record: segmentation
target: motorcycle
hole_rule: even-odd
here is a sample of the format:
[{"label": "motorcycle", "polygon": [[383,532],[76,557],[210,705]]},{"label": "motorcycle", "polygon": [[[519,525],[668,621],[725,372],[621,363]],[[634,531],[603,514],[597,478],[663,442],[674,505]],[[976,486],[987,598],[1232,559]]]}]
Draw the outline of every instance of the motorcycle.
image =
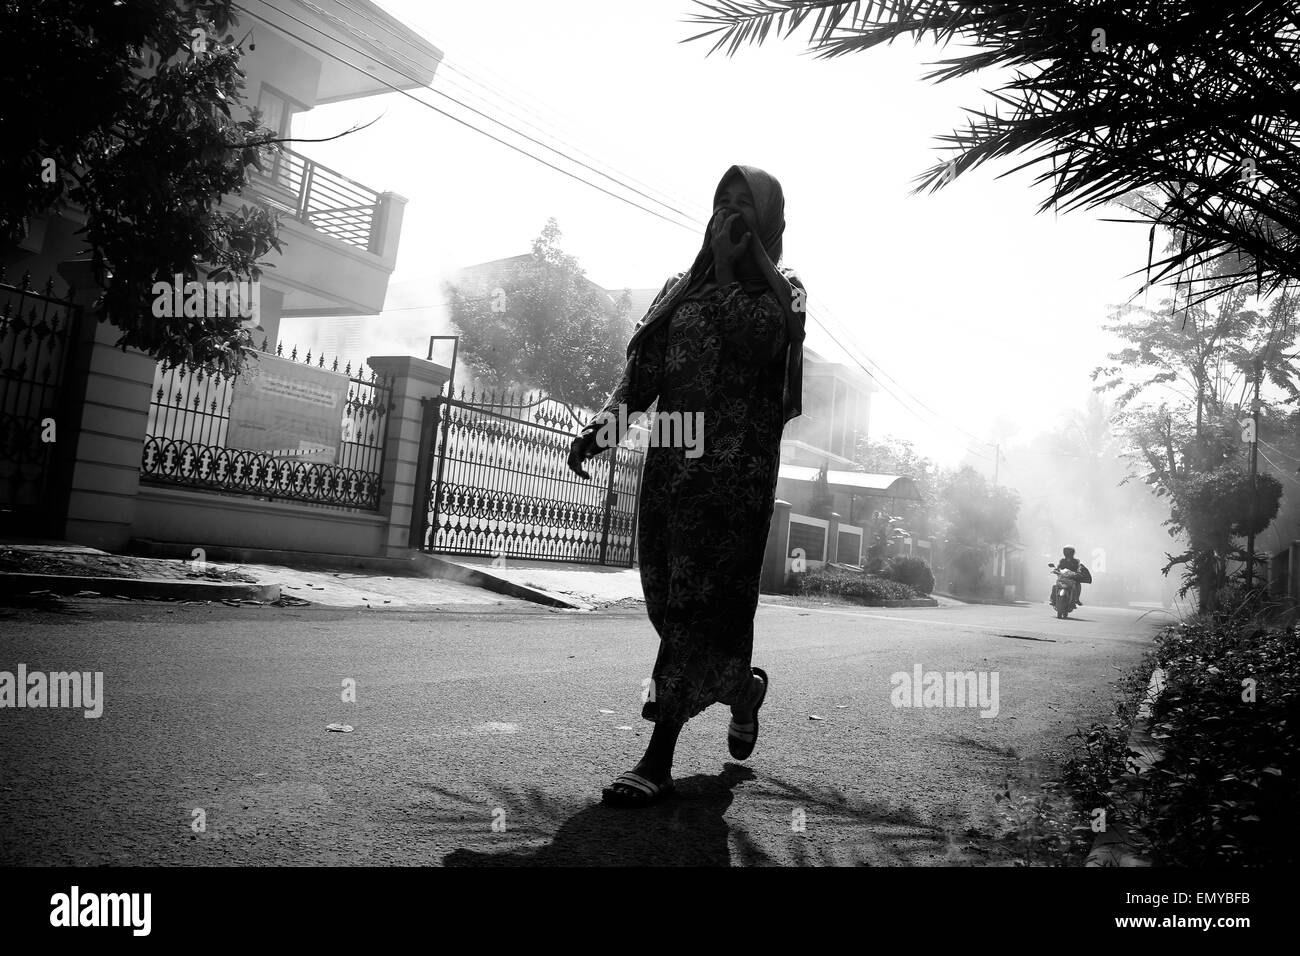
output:
[{"label": "motorcycle", "polygon": [[1079,584],[1081,576],[1078,572],[1067,569],[1058,569],[1054,563],[1049,563],[1048,567],[1053,570],[1057,580],[1052,588],[1050,602],[1056,611],[1058,619],[1064,619],[1078,606]]}]

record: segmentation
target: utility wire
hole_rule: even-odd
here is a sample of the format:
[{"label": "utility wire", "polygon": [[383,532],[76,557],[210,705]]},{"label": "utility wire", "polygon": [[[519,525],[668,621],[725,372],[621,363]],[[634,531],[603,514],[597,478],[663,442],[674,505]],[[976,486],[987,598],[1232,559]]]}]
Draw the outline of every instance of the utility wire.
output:
[{"label": "utility wire", "polygon": [[[694,232],[693,229],[656,211],[589,181],[571,171],[558,166],[463,119],[411,94],[388,82],[381,77],[362,68],[313,43],[286,30],[289,35],[303,44],[352,68],[381,84],[436,112],[544,165],[620,201],[646,212],[666,222]],[[285,29],[266,18],[235,3],[236,8],[279,30]],[[365,57],[364,52],[345,44],[342,45]],[[401,72],[388,66],[390,70],[404,76]],[[417,83],[416,78],[406,77]],[[268,3],[271,8],[283,13]]]},{"label": "utility wire", "polygon": [[[557,148],[546,143],[454,97],[447,93],[432,86],[425,86],[421,83],[421,88],[443,97],[474,114],[479,116],[508,130],[526,140],[534,144],[550,151],[591,172],[601,176],[651,201],[661,205],[689,221],[693,219],[692,215],[636,188],[582,161]],[[277,7],[273,3],[266,2],[266,6],[280,14],[328,38],[333,38],[327,31]],[[372,38],[367,38],[394,56],[411,62],[399,52]],[[419,79],[415,76],[396,69],[392,65],[380,63],[407,79],[415,83],[420,83]],[[363,56],[368,56],[364,52],[345,43],[344,46]],[[344,22],[322,10],[321,13],[341,24],[346,26]],[[294,38],[302,40],[301,36]]]},{"label": "utility wire", "polygon": [[[523,100],[532,98],[545,111],[545,104],[516,89],[509,89],[509,81],[499,76],[498,83],[508,88],[504,92],[465,69],[456,59],[472,64],[484,74],[493,74],[491,69],[466,57],[448,58],[445,53],[439,64],[446,70],[455,72],[503,102],[517,107],[549,127],[545,128],[498,104],[493,105],[508,115],[542,134],[550,136],[572,152],[612,169],[624,180],[636,184],[670,199],[675,203],[688,207],[694,204],[677,193],[663,190],[636,178],[615,166],[594,156],[567,140],[563,134],[572,135],[562,124],[564,117],[559,117],[559,122],[549,120],[538,111],[530,108]],[[385,32],[397,42],[405,39],[389,25],[376,20],[364,11],[354,6],[351,0],[338,0],[344,7]],[[484,102],[491,102],[481,93],[471,91],[469,87],[444,76],[446,81]],[[378,45],[399,55],[389,47],[375,41]]]},{"label": "utility wire", "polygon": [[1257,437],[1258,443],[1264,445],[1276,453],[1294,461],[1300,462],[1300,457],[1295,456],[1288,453],[1266,441]]},{"label": "utility wire", "polygon": [[1274,463],[1262,451],[1258,454],[1269,464],[1275,469],[1279,476],[1291,482],[1300,486],[1300,480],[1297,480],[1291,470],[1284,469]]}]

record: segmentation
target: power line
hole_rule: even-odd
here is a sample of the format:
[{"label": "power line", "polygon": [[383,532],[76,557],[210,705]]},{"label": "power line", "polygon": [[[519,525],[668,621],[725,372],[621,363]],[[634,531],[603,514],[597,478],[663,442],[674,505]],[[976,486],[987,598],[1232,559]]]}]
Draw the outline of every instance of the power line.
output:
[{"label": "power line", "polygon": [[[421,88],[450,100],[457,105],[502,127],[523,138],[623,187],[651,201],[659,204],[688,220],[692,220],[692,215],[586,163],[464,102],[437,88],[421,84]],[[326,31],[267,2],[269,8],[294,21],[315,31],[323,36],[332,38]],[[372,37],[367,36],[368,39],[397,58],[416,65],[405,55]],[[381,64],[414,83],[421,83],[417,77],[394,68],[387,64]],[[345,26],[349,26],[338,18],[321,9],[320,13]],[[367,55],[362,51],[345,43],[341,45],[363,56]]]},{"label": "power line", "polygon": [[1257,437],[1257,441],[1262,444],[1271,449],[1276,453],[1294,461],[1300,462],[1300,457],[1297,457],[1288,453],[1266,441]]},{"label": "power line", "polygon": [[[689,206],[694,204],[677,193],[660,189],[633,176],[615,166],[596,157],[570,142],[561,134],[568,132],[561,124],[549,121],[536,110],[530,109],[523,99],[530,98],[541,104],[536,98],[517,90],[504,92],[465,69],[454,59],[443,54],[440,64],[443,68],[457,73],[505,103],[516,106],[551,128],[545,128],[498,104],[493,105],[518,121],[545,135],[549,135],[573,152],[611,169],[628,182],[634,183],[682,205]],[[399,42],[405,38],[390,26],[374,19],[367,13],[351,4],[351,0],[338,0],[344,7],[385,32]],[[447,82],[485,102],[489,102],[488,98],[464,85],[444,76]],[[488,67],[477,63],[477,68],[488,74],[494,72]],[[397,54],[389,47],[376,41],[378,45]],[[500,77],[499,82],[508,87],[508,81]],[[466,57],[459,57],[467,62],[474,62]]]},{"label": "power line", "polygon": [[[850,339],[869,363],[902,392],[908,395],[912,402],[929,412],[935,421],[930,422],[900,397],[830,331],[827,321],[812,313],[810,308],[810,315],[837,346],[902,407],[923,423],[932,426],[937,423],[963,435],[981,445],[993,445],[948,420],[915,397],[873,360],[871,360],[856,342]],[[967,448],[969,452],[990,461],[994,460],[993,456]],[[844,323],[836,321],[843,330]]]},{"label": "power line", "polygon": [[[625,203],[648,213],[664,221],[685,229],[689,227],[626,197],[622,196],[531,153],[518,146],[475,126],[467,121],[397,87],[378,76],[309,41],[286,30],[288,34],[305,45],[350,67],[389,88],[428,108],[548,167]],[[261,15],[236,4],[236,8],[277,29],[284,29]],[[346,44],[340,44],[365,57],[363,52]],[[268,3],[267,5],[292,19],[298,20]],[[404,76],[400,71],[389,66],[395,73]],[[418,79],[406,77],[418,83]]]},{"label": "power line", "polygon": [[[914,402],[944,424],[963,434],[979,444],[986,446],[996,444],[981,439],[959,426],[949,422],[946,418],[927,405],[868,357],[868,361],[873,365],[901,391],[909,395]],[[835,316],[837,324],[846,330],[846,337],[866,356],[865,352],[847,330],[848,325]],[[827,307],[827,311],[834,315],[833,311]]]},{"label": "power line", "polygon": [[1262,458],[1275,469],[1279,476],[1295,484],[1300,485],[1300,481],[1295,478],[1292,472],[1277,465],[1262,452],[1258,452]]}]

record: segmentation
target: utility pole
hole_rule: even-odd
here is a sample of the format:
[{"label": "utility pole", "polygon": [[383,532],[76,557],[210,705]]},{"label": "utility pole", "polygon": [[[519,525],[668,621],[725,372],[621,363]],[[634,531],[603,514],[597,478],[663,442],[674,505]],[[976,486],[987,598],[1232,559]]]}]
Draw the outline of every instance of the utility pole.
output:
[{"label": "utility pole", "polygon": [[1254,561],[1255,555],[1255,535],[1254,531],[1257,490],[1258,435],[1260,411],[1260,401],[1259,396],[1262,374],[1263,356],[1258,356],[1255,361],[1255,377],[1252,410],[1251,446],[1249,464],[1250,488],[1250,531],[1248,535],[1245,574],[1245,581],[1247,593],[1253,588]]}]

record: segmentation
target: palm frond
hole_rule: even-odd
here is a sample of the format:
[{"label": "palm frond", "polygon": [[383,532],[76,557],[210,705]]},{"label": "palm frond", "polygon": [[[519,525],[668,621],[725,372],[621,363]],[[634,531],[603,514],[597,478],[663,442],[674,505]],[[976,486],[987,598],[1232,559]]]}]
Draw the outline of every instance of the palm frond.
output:
[{"label": "palm frond", "polygon": [[[948,156],[917,176],[913,191],[935,191],[984,162],[1021,156],[1003,176],[1033,170],[1033,186],[1046,192],[1040,210],[1058,212],[1117,205],[1151,228],[1158,228],[1175,240],[1167,256],[1147,263],[1146,283],[1169,281],[1187,288],[1187,306],[1249,286],[1272,293],[1300,280],[1300,17],[1295,0],[1267,0],[1225,7],[1188,0],[1096,0],[1085,5],[1073,0],[1045,0],[978,4],[960,0],[884,0],[843,4],[824,0],[698,0],[694,22],[711,28],[691,39],[715,36],[712,52],[766,42],[773,33],[786,37],[809,25],[808,49],[819,57],[844,57],[905,36],[964,45],[959,53],[932,64],[925,78],[936,83],[995,69],[1013,69],[1013,76],[992,92],[992,109],[968,109],[967,126],[938,139]],[[1242,261],[1235,271],[1226,264],[1234,255]]]}]

